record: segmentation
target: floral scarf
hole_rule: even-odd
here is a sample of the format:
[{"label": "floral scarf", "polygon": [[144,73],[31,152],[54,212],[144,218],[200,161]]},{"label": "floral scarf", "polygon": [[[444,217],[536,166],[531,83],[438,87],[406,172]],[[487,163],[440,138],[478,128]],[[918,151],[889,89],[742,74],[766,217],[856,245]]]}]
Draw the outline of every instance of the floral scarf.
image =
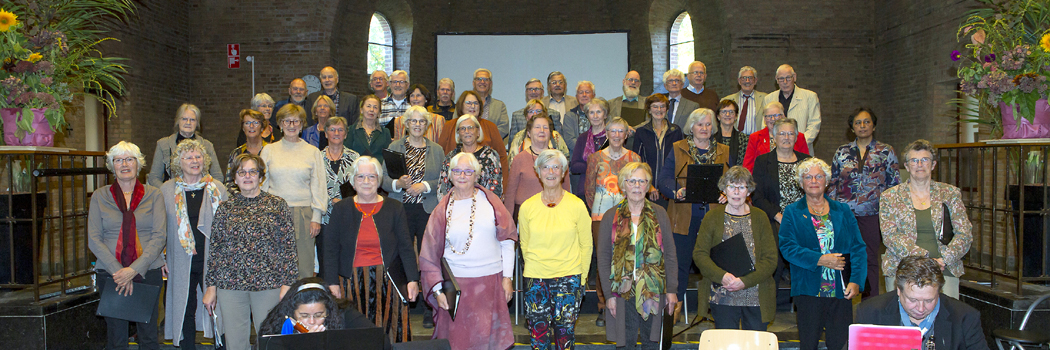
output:
[{"label": "floral scarf", "polygon": [[613,228],[613,253],[610,288],[614,296],[629,299],[635,296],[635,306],[645,321],[650,314],[657,315],[661,294],[665,293],[666,273],[664,263],[661,229],[658,225],[651,202],[646,200],[638,226],[638,240],[632,239],[632,227],[631,214],[626,198],[617,205]]},{"label": "floral scarf", "polygon": [[177,215],[176,219],[178,230],[178,237],[181,244],[186,253],[191,256],[197,254],[195,247],[195,240],[188,216],[188,212],[185,197],[185,192],[205,189],[205,195],[210,196],[211,202],[211,206],[210,210],[214,214],[221,200],[221,194],[218,188],[213,182],[214,181],[210,174],[206,174],[201,180],[193,184],[186,184],[181,177],[175,177],[175,202]]},{"label": "floral scarf", "polygon": [[694,162],[696,164],[707,165],[712,164],[718,155],[717,148],[717,143],[711,142],[709,147],[710,149],[703,153],[701,153],[701,150],[696,146],[694,142],[689,142],[689,154]]}]

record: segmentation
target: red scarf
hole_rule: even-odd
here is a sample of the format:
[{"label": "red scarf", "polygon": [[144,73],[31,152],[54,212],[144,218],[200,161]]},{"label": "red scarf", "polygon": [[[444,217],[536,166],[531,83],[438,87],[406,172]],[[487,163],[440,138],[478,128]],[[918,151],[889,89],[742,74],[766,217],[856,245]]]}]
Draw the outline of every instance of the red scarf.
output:
[{"label": "red scarf", "polygon": [[144,197],[144,186],[136,180],[129,209],[127,205],[121,188],[118,183],[111,186],[110,191],[117,205],[123,216],[119,236],[116,247],[116,258],[124,267],[128,267],[141,255],[142,251],[137,232],[136,220],[134,212]]}]

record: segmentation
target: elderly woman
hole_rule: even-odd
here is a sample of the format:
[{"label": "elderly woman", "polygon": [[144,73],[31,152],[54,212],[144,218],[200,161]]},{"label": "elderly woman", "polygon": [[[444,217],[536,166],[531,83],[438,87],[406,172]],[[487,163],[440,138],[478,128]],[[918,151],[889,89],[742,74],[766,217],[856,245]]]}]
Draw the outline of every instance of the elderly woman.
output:
[{"label": "elderly woman", "polygon": [[[654,171],[653,178],[659,180],[662,167],[672,150],[672,144],[683,139],[683,130],[677,125],[667,121],[668,99],[662,94],[654,94],[645,99],[650,122],[638,127],[631,143],[631,150],[639,155],[644,162]],[[666,208],[669,200],[665,197],[661,196],[654,183],[649,190],[648,198],[655,203]]]},{"label": "elderly woman", "polygon": [[[535,140],[530,138],[526,130],[522,130],[513,136],[509,153],[510,160],[513,162],[514,157],[518,154],[528,149]],[[543,104],[540,100],[533,99],[527,102],[525,110],[525,115],[527,120],[531,120],[539,116],[544,116],[553,122]],[[551,135],[547,142],[549,142],[547,148],[556,149],[562,152],[567,158],[571,155],[562,135],[553,127],[557,124],[552,124],[550,131]]]},{"label": "elderly woman", "polygon": [[604,291],[607,313],[605,326],[607,339],[616,342],[619,348],[629,345],[633,348],[640,331],[643,349],[656,349],[659,343],[663,313],[676,305],[677,273],[677,258],[668,215],[663,208],[646,199],[652,178],[649,165],[639,162],[625,164],[619,171],[617,181],[626,198],[607,211],[601,220],[597,248],[600,289]]},{"label": "elderly woman", "polygon": [[[882,270],[886,278],[886,286],[893,286],[896,266],[903,257],[914,255],[926,256],[936,259],[944,273],[945,283],[941,290],[947,295],[959,299],[959,279],[964,273],[962,258],[967,254],[973,239],[972,226],[961,198],[960,188],[932,180],[932,173],[937,164],[936,158],[937,150],[929,141],[920,139],[909,144],[904,150],[905,166],[910,175],[908,180],[883,192],[879,206],[879,220],[886,251],[882,261]],[[950,228],[943,224],[946,214],[950,219]]]},{"label": "elderly woman", "polygon": [[260,155],[269,171],[269,175],[261,185],[261,189],[285,200],[290,208],[294,225],[300,278],[311,277],[315,271],[315,262],[314,239],[320,232],[322,216],[326,213],[329,199],[326,188],[327,182],[324,161],[318,149],[299,138],[301,127],[305,122],[306,114],[304,109],[294,104],[288,104],[278,111],[277,118],[285,135],[282,139],[265,147]]},{"label": "elderly woman", "polygon": [[196,140],[188,140],[177,145],[176,156],[171,159],[171,168],[176,177],[165,182],[160,189],[163,195],[167,216],[167,250],[165,271],[168,276],[165,303],[165,338],[170,339],[182,349],[195,349],[197,326],[204,331],[205,337],[213,338],[220,334],[213,334],[214,326],[208,310],[214,309],[214,305],[205,306],[201,301],[206,290],[203,286],[212,226],[215,212],[220,203],[228,198],[226,188],[220,181],[203,172],[213,161],[207,154],[204,146]]},{"label": "elderly woman", "polygon": [[304,128],[301,138],[308,143],[319,149],[324,149],[329,145],[329,140],[326,135],[325,131],[328,119],[334,116],[335,112],[335,105],[329,97],[321,93],[313,104],[312,111],[312,116],[316,117],[317,123]]},{"label": "elderly woman", "polygon": [[[198,139],[205,148],[208,155],[212,159],[218,159],[213,146],[211,142],[198,135],[201,112],[197,106],[186,103],[177,108],[175,120],[175,134],[162,138],[157,141],[152,165],[146,182],[153,187],[160,187],[162,183],[173,177],[169,166],[169,161],[172,157],[177,145],[182,141],[188,139]],[[215,178],[222,178],[223,174],[220,166],[216,163],[212,163],[210,168],[205,170]]]},{"label": "elderly woman", "polygon": [[458,144],[459,132],[456,126],[459,122],[459,117],[465,115],[475,116],[479,127],[479,135],[489,135],[483,138],[479,136],[478,145],[487,146],[499,153],[500,167],[503,171],[503,183],[507,183],[507,170],[509,166],[505,142],[500,136],[499,127],[493,122],[479,117],[483,112],[484,100],[475,92],[471,90],[463,91],[455,105],[456,110],[453,120],[446,121],[442,129],[440,136],[436,141],[441,145],[446,153],[453,151]]},{"label": "elderly woman", "polygon": [[[828,349],[843,349],[848,339],[848,328],[853,320],[851,299],[859,295],[860,289],[866,278],[866,246],[860,235],[854,215],[846,204],[830,200],[825,194],[831,167],[818,158],[810,158],[798,164],[795,170],[795,179],[802,186],[805,197],[785,207],[779,234],[779,246],[782,256],[790,263],[791,285],[791,295],[794,300],[801,349],[816,349],[823,331]],[[848,276],[843,273],[847,263],[851,268]]]},{"label": "elderly woman", "polygon": [[[138,146],[124,140],[109,149],[106,156],[106,164],[116,178],[116,183],[98,188],[92,197],[88,212],[88,247],[97,259],[96,273],[99,281],[98,289],[114,288],[120,295],[130,295],[134,292],[133,282],[144,283],[159,286],[163,285],[161,268],[166,264],[161,254],[165,247],[165,226],[166,222],[164,201],[161,191],[152,186],[141,184],[137,178],[145,159]],[[106,317],[107,333],[106,349],[128,348],[128,320]],[[138,323],[138,343],[142,348],[159,349],[155,312],[149,323]]]},{"label": "elderly woman", "polygon": [[749,140],[749,135],[737,130],[738,112],[739,108],[735,101],[729,99],[725,99],[719,102],[718,111],[718,119],[721,132],[715,135],[713,141],[722,144],[729,146],[730,154],[729,165],[733,166],[742,164],[744,159]]},{"label": "elderly woman", "polygon": [[439,144],[424,137],[430,121],[430,114],[423,106],[410,106],[399,119],[410,134],[392,142],[389,149],[404,154],[405,169],[409,172],[396,180],[384,175],[382,188],[387,191],[392,199],[400,201],[403,205],[407,221],[407,226],[410,238],[415,240],[417,250],[422,242],[428,219],[438,202],[438,187],[445,156]]},{"label": "elderly woman", "polygon": [[[436,215],[430,216],[419,257],[423,285],[427,296],[425,300],[438,311],[433,339],[448,339],[453,349],[507,349],[513,344],[513,331],[507,304],[514,292],[512,282],[516,257],[515,242],[518,238],[517,230],[510,213],[496,194],[476,182],[483,168],[471,152],[462,152],[452,157],[448,176],[454,184],[449,193],[443,196],[435,211]],[[447,262],[460,287],[462,302],[457,311],[457,320],[453,321],[447,311],[450,306],[442,288],[442,258]]]},{"label": "elderly woman", "polygon": [[879,294],[879,253],[882,242],[879,219],[879,205],[881,194],[886,190],[900,183],[899,165],[897,157],[892,146],[874,140],[873,133],[878,119],[868,108],[859,108],[850,115],[848,122],[857,139],[838,148],[832,160],[829,197],[833,199],[848,204],[856,217],[860,231],[867,248],[867,285],[862,296],[865,299]]},{"label": "elderly woman", "polygon": [[[563,184],[568,161],[561,151],[547,149],[539,153],[534,162],[533,172],[538,175],[543,190],[521,204],[519,217],[520,245],[524,262],[523,276],[527,278],[524,298],[527,327],[531,335],[531,344],[533,349],[573,349],[575,340],[574,331],[583,291],[583,284],[587,279],[589,263],[593,248],[591,234],[591,221],[586,207],[582,200],[568,192]],[[534,118],[533,121],[542,121],[548,118]]]},{"label": "elderly woman", "polygon": [[383,155],[382,150],[388,147],[391,143],[391,137],[390,130],[379,125],[378,120],[381,111],[382,101],[374,95],[369,95],[362,98],[360,110],[361,115],[359,122],[351,127],[350,133],[344,143],[347,147],[364,156],[369,156],[378,159],[381,163],[383,160]]},{"label": "elderly woman", "polygon": [[[672,143],[672,151],[664,162],[660,175],[658,187],[663,196],[673,199],[668,205],[668,214],[671,220],[671,229],[674,235],[677,256],[682,257],[678,261],[678,299],[684,299],[690,271],[693,264],[690,258],[697,238],[697,232],[708,207],[708,203],[694,203],[680,202],[685,199],[686,169],[690,164],[711,165],[726,165],[730,153],[727,146],[711,142],[711,135],[718,131],[713,111],[706,108],[700,108],[691,112],[686,122],[685,134],[688,138]],[[678,303],[675,312],[677,320],[682,302]]]},{"label": "elderly woman", "polygon": [[[755,161],[753,174],[756,185],[756,189],[752,198],[753,203],[766,214],[774,232],[778,232],[785,208],[803,197],[803,191],[794,175],[795,166],[811,156],[794,149],[796,142],[803,140],[797,130],[797,121],[781,117],[772,124],[771,130],[775,130],[775,151],[760,155]],[[782,280],[787,263],[782,256],[777,258],[777,265],[774,275],[774,280],[777,284]]]},{"label": "elderly woman", "polygon": [[[252,98],[250,103],[251,109],[260,112],[268,122],[265,126],[260,129],[260,133],[263,140],[270,144],[283,136],[279,133],[273,133],[273,126],[278,123],[274,119],[274,111],[275,103],[271,96],[265,93],[258,93]],[[246,143],[248,136],[242,129],[237,138],[237,145],[242,145]]]},{"label": "elderly woman", "polygon": [[[785,118],[784,106],[778,102],[770,102],[764,109],[763,120],[766,127],[750,134],[743,162],[743,166],[749,170],[753,170],[756,158],[761,155],[771,152],[776,148],[774,129],[770,128],[777,120]],[[808,146],[802,133],[798,133],[797,139],[794,145],[794,150],[806,154],[810,154]]]},{"label": "elderly woman", "polygon": [[448,172],[451,165],[451,158],[460,153],[465,152],[473,154],[481,167],[476,182],[480,185],[502,198],[504,193],[503,184],[503,174],[504,170],[501,165],[498,153],[490,147],[480,144],[485,140],[484,134],[476,117],[470,114],[459,116],[455,125],[457,147],[447,154],[442,166],[439,194],[445,195],[454,185],[453,180]]},{"label": "elderly woman", "polygon": [[[717,184],[728,200],[725,205],[714,205],[706,215],[701,225],[693,255],[693,259],[704,277],[698,292],[698,311],[705,314],[709,305],[716,329],[738,329],[764,331],[775,316],[776,302],[776,287],[772,275],[777,263],[777,247],[774,239],[775,235],[763,211],[747,203],[748,197],[755,187],[751,173],[741,166],[734,166],[727,171]],[[711,257],[711,248],[736,235],[741,235],[748,251],[746,258],[754,267],[754,271],[740,276],[735,276],[716,264]]]},{"label": "elderly woman", "polygon": [[[350,169],[353,163],[360,155],[356,152],[344,146],[343,143],[346,137],[348,128],[347,119],[340,117],[332,117],[327,119],[325,132],[330,143],[321,153],[324,157],[324,165],[327,182],[327,193],[329,199],[326,212],[322,215],[321,222],[322,226],[319,235],[323,235],[326,227],[330,220],[333,205],[343,199],[341,189],[343,185],[351,182]],[[324,266],[323,259],[323,248],[324,237],[315,240],[319,270],[317,274],[322,275]]]},{"label": "elderly woman", "polygon": [[[429,140],[436,142],[441,134],[442,128],[445,122],[444,118],[439,115],[430,112],[431,101],[431,97],[430,93],[424,85],[420,84],[414,84],[409,89],[408,98],[410,106],[420,106],[427,110],[427,115],[428,125],[424,136]],[[393,136],[400,138],[406,135],[407,131],[405,126],[401,120],[404,119],[404,115],[395,118],[394,131]]]},{"label": "elderly woman", "polygon": [[247,136],[246,143],[242,144],[231,151],[227,163],[227,172],[224,180],[224,184],[229,192],[233,194],[239,191],[235,183],[234,172],[232,164],[237,157],[242,154],[251,154],[256,155],[260,154],[262,148],[270,143],[261,137],[262,130],[269,128],[269,120],[261,113],[251,109],[243,109],[240,113],[240,118],[242,126],[242,130]]},{"label": "elderly woman", "polygon": [[207,288],[203,301],[204,306],[213,312],[216,304],[225,334],[227,350],[247,350],[250,346],[249,339],[251,331],[248,320],[253,320],[256,333],[260,331],[264,317],[278,302],[282,294],[297,280],[299,275],[292,212],[284,199],[261,190],[260,183],[267,180],[267,166],[259,156],[244,154],[236,159],[234,165],[236,182],[241,191],[220,204],[216,211],[212,224],[205,284]]},{"label": "elderly woman", "polygon": [[[334,205],[329,223],[329,229],[324,238],[324,280],[333,294],[340,299],[344,294],[354,308],[367,315],[373,324],[384,329],[389,339],[394,342],[409,342],[411,334],[407,305],[397,295],[402,292],[408,301],[415,301],[419,290],[419,272],[407,224],[408,219],[401,202],[380,196],[377,192],[384,177],[382,164],[375,158],[361,155],[353,164],[350,171],[353,185],[357,193],[350,201],[340,201]],[[387,269],[402,269],[395,274],[404,274],[409,282],[404,290],[396,290],[390,279],[385,277]]]},{"label": "elderly woman", "polygon": [[[604,99],[596,98],[584,106],[589,121],[590,129],[580,134],[577,139],[570,160],[570,165],[569,172],[575,176],[579,175],[581,179],[577,181],[583,181],[582,176],[587,171],[587,161],[589,156],[593,153],[601,150],[608,146],[608,141],[605,132],[609,105]],[[583,186],[576,182],[573,191],[573,193],[580,197],[584,197]]]},{"label": "elderly woman", "polygon": [[[548,148],[552,122],[548,116],[542,115],[528,121],[525,132],[529,133],[529,138],[535,141],[515,159],[511,166],[505,186],[505,190],[503,200],[506,207],[511,210],[516,221],[518,220],[519,207],[527,200],[532,197],[543,189],[539,175],[534,168],[538,155]],[[570,190],[569,184],[566,180],[561,186],[566,190]]]}]

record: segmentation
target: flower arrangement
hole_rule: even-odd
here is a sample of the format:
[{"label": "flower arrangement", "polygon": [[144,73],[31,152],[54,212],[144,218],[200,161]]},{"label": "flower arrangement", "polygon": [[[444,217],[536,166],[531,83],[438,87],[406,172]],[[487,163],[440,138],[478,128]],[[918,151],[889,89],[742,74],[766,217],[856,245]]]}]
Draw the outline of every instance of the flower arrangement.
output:
[{"label": "flower arrangement", "polygon": [[1050,10],[1050,3],[1045,0],[978,0],[984,6],[969,13],[957,32],[959,40],[969,39],[965,52],[953,51],[950,56],[953,61],[961,61],[956,75],[961,79],[960,90],[964,93],[978,99],[980,111],[971,109],[973,118],[967,121],[997,125],[988,118],[977,117],[974,113],[998,115],[999,102],[1016,107],[1015,120],[1023,117],[1032,123],[1037,101],[1046,98],[1050,84]]},{"label": "flower arrangement", "polygon": [[96,96],[107,108],[110,117],[115,116],[115,98],[124,92],[122,73],[127,72],[121,58],[104,56],[98,48],[102,42],[117,39],[101,36],[113,19],[122,20],[134,11],[131,0],[15,0],[0,7],[0,108],[16,108],[21,110],[17,122],[19,139],[26,133],[37,132],[32,124],[34,109],[46,108],[45,115],[51,129],[58,131],[64,123],[65,103],[71,102],[75,94],[90,94]]}]

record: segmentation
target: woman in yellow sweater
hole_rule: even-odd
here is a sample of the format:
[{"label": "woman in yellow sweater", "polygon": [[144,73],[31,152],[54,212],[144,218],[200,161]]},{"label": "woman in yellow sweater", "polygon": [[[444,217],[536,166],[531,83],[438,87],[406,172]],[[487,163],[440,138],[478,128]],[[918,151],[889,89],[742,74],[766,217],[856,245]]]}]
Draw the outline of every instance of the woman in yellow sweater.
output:
[{"label": "woman in yellow sweater", "polygon": [[564,189],[561,184],[569,162],[560,151],[548,149],[543,151],[537,156],[534,166],[543,187],[542,191],[523,202],[519,210],[519,226],[520,242],[524,264],[523,276],[528,278],[525,285],[525,298],[527,327],[530,331],[532,348],[570,349],[574,347],[574,329],[579,310],[579,303],[583,290],[581,281],[586,281],[592,251],[591,220],[583,201]]}]

